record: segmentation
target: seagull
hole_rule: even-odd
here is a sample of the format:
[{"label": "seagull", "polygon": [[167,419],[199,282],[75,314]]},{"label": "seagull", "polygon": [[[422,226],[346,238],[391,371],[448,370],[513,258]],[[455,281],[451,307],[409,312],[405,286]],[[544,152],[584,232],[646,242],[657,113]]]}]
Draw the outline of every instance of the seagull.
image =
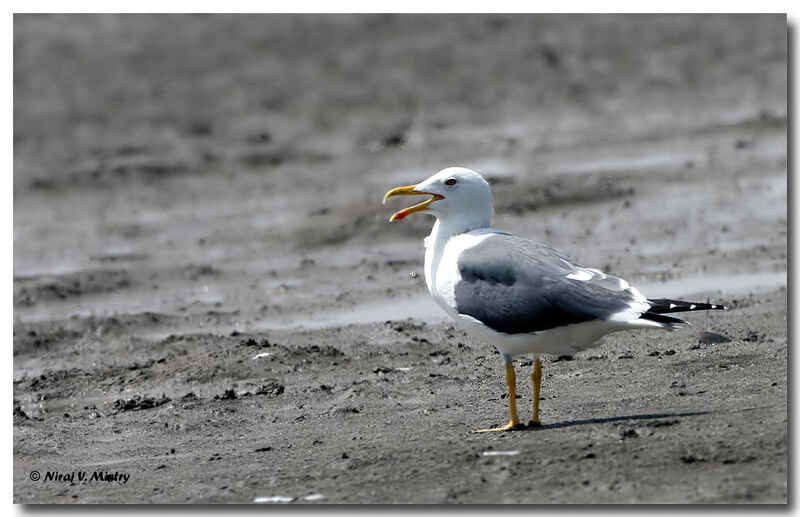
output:
[{"label": "seagull", "polygon": [[[598,345],[601,338],[612,332],[634,329],[658,329],[675,330],[688,323],[667,313],[704,310],[725,310],[724,305],[665,299],[649,299],[624,279],[608,275],[597,269],[582,267],[562,253],[543,244],[515,236],[492,227],[494,208],[490,186],[479,173],[460,167],[448,167],[418,184],[394,188],[385,194],[383,202],[395,196],[428,195],[430,199],[392,214],[390,222],[401,220],[414,213],[426,213],[436,217],[431,233],[425,240],[424,272],[427,289],[438,304],[470,335],[493,344],[503,357],[511,420],[504,426],[481,429],[475,432],[516,430],[540,426],[539,402],[542,374],[540,354],[569,355]],[[512,358],[531,353],[534,359],[532,416],[528,424],[521,424],[518,418],[516,405],[516,376]]]}]

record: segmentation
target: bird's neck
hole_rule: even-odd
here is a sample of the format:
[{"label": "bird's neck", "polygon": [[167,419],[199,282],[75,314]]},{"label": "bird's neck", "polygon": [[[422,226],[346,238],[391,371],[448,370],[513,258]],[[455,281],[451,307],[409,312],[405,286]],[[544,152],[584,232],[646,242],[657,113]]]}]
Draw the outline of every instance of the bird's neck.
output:
[{"label": "bird's neck", "polygon": [[476,210],[468,214],[460,214],[456,217],[445,215],[439,215],[433,227],[430,237],[431,241],[440,240],[443,244],[452,237],[475,230],[486,228],[490,228],[492,224],[492,214],[490,209],[486,214]]},{"label": "bird's neck", "polygon": [[432,288],[435,283],[436,273],[446,245],[451,238],[474,230],[482,229],[491,227],[491,218],[473,219],[438,217],[429,236],[425,240],[425,271],[426,283],[430,291],[433,292]]}]

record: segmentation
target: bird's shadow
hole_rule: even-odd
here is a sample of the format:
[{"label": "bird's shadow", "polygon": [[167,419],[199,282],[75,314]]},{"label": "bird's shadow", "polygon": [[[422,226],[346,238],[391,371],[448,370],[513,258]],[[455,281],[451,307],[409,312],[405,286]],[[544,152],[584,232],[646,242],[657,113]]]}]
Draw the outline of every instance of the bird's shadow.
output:
[{"label": "bird's shadow", "polygon": [[693,411],[695,412],[641,414],[579,420],[568,421],[545,424],[533,425],[529,422],[525,428],[518,430],[527,431],[538,431],[542,430],[563,428],[584,425],[641,420],[662,419],[667,418],[684,417],[704,415],[713,413],[713,411]]}]

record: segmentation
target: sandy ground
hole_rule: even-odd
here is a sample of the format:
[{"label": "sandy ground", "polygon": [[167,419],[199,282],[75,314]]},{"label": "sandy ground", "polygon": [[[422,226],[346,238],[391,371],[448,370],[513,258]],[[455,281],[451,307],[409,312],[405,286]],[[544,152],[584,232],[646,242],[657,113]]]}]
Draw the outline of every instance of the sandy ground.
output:
[{"label": "sandy ground", "polygon": [[[15,16],[14,26],[14,501],[20,503],[248,503],[278,497],[298,503],[470,503],[787,502],[787,184],[786,25],[783,16]],[[603,345],[571,358],[545,358],[541,429],[476,435],[472,430],[508,421],[502,365],[496,351],[456,330],[427,296],[422,275],[422,241],[433,220],[421,215],[390,225],[387,217],[403,203],[379,204],[386,189],[418,181],[450,164],[472,167],[490,177],[496,198],[496,227],[553,245],[583,263],[625,277],[651,297],[678,297],[727,303],[730,311],[689,315],[694,325],[677,333],[639,332],[611,335]],[[529,359],[517,359],[521,414],[530,406]]]}]

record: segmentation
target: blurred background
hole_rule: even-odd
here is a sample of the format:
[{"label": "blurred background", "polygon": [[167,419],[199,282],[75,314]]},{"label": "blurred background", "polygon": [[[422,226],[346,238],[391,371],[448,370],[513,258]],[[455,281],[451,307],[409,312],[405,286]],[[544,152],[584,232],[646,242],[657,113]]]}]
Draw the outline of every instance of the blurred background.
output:
[{"label": "blurred background", "polygon": [[[785,16],[777,15],[64,15],[16,15],[14,39],[14,244],[15,304],[22,319],[39,298],[65,300],[51,294],[128,291],[135,310],[210,299],[234,306],[252,302],[233,289],[275,270],[298,281],[296,255],[324,259],[318,266],[352,265],[384,258],[421,263],[420,242],[433,221],[423,216],[390,226],[385,222],[397,206],[380,206],[381,195],[392,186],[417,182],[449,165],[473,167],[494,184],[499,227],[561,248],[579,260],[652,284],[679,271],[713,270],[719,275],[785,272],[787,60]],[[195,280],[212,270],[237,277],[224,288]],[[144,295],[154,284],[177,294],[166,301]],[[104,299],[79,305],[87,312],[113,309]],[[76,311],[75,303],[43,310]]]}]

